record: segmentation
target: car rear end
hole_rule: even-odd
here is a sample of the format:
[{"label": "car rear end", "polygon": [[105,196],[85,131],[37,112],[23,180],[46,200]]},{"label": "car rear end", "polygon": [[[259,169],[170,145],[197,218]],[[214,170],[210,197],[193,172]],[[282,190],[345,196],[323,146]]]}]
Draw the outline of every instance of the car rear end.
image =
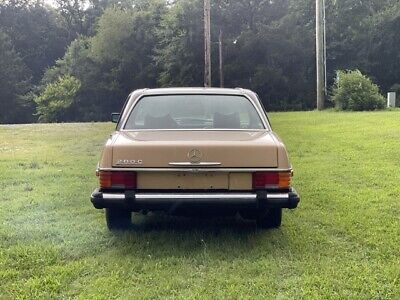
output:
[{"label": "car rear end", "polygon": [[[244,216],[264,221],[279,218],[271,226],[271,222],[266,223],[266,227],[279,227],[282,208],[296,208],[300,199],[291,185],[292,171],[284,145],[271,130],[267,119],[255,95],[233,90],[217,92],[214,89],[207,94],[202,90],[193,95],[185,91],[172,91],[169,98],[159,98],[166,95],[164,90],[162,95],[149,93],[149,97],[157,97],[153,104],[139,110],[135,120],[130,119],[135,116],[135,109],[146,94],[138,95],[129,101],[120,120],[119,128],[106,144],[97,171],[100,187],[93,192],[91,199],[96,208],[118,211],[117,218],[127,218],[127,212],[132,212],[162,210],[174,214],[185,212],[234,213],[239,212]],[[183,113],[176,113],[167,105],[156,112],[162,101],[172,101],[177,98],[175,105],[187,106]],[[225,112],[227,101],[238,102],[232,105],[231,111]],[[204,100],[200,97],[207,97],[202,106],[198,103]],[[214,104],[207,104],[211,97]],[[243,107],[239,101],[247,101]],[[219,106],[225,110],[220,113]],[[231,96],[243,98],[237,100]],[[150,115],[146,121],[146,114]]]}]

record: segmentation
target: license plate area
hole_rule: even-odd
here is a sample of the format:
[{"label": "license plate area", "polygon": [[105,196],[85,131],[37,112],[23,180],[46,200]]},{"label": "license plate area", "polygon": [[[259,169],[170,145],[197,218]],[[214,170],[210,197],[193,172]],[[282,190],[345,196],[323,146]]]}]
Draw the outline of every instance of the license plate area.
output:
[{"label": "license plate area", "polygon": [[137,185],[138,189],[183,189],[181,190],[190,189],[204,189],[208,190],[229,189],[229,173],[217,172],[138,172],[137,181]]}]

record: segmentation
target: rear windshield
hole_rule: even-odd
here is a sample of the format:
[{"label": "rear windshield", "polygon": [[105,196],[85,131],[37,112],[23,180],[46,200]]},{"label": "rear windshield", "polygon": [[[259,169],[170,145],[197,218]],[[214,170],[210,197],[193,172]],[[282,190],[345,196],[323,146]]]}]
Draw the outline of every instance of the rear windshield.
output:
[{"label": "rear windshield", "polygon": [[140,99],[133,109],[124,128],[129,130],[140,129],[264,129],[261,119],[252,103],[245,96],[229,95],[159,95],[155,96],[146,96]]}]

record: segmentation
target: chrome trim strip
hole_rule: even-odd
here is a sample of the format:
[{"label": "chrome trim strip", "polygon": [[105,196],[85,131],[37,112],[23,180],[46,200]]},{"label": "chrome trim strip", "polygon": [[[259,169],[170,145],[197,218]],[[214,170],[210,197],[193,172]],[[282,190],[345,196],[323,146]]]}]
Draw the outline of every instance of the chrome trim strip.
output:
[{"label": "chrome trim strip", "polygon": [[[183,193],[139,193],[135,195],[135,200],[157,201],[168,200],[257,200],[257,194],[249,193],[197,193],[193,194]],[[103,199],[121,200],[125,200],[125,194],[103,193]],[[267,199],[289,199],[289,193],[272,193],[267,195]]]},{"label": "chrome trim strip", "polygon": [[218,166],[222,164],[219,162],[202,162],[198,163],[184,162],[170,162],[169,165],[174,166],[188,166],[192,167],[201,166]]},{"label": "chrome trim strip", "polygon": [[198,202],[205,202],[209,201],[216,202],[226,202],[249,203],[256,203],[257,199],[257,195],[248,193],[238,193],[234,194],[230,193],[212,193],[206,194],[202,193],[190,194],[180,193],[162,194],[158,193],[152,194],[142,193],[144,194],[135,194],[135,202],[139,203],[160,202]]},{"label": "chrome trim strip", "polygon": [[257,198],[257,194],[243,193],[207,193],[209,194],[203,193],[190,194],[182,193],[170,193],[166,194],[156,193],[140,193],[135,195],[135,199],[141,199],[143,200],[154,199],[158,200],[175,199],[179,200],[184,199],[227,199],[231,200],[232,199],[237,199],[254,200]]},{"label": "chrome trim strip", "polygon": [[119,194],[107,193],[103,193],[103,199],[111,199],[118,200],[125,199],[125,195],[123,194]]},{"label": "chrome trim strip", "polygon": [[287,199],[289,198],[289,194],[287,193],[280,193],[278,194],[267,194],[267,199]]},{"label": "chrome trim strip", "polygon": [[291,172],[292,168],[287,169],[269,168],[201,168],[203,167],[197,168],[144,168],[146,167],[140,168],[121,168],[115,167],[113,168],[100,168],[96,171],[124,171],[147,172],[229,172],[233,173],[264,172]]}]

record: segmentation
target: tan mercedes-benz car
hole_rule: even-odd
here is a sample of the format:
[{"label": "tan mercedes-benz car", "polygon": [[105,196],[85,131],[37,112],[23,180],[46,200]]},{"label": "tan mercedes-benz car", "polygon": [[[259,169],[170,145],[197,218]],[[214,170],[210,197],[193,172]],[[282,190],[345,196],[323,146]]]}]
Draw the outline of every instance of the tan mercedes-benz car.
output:
[{"label": "tan mercedes-benz car", "polygon": [[280,227],[283,208],[295,209],[301,199],[291,185],[292,170],[284,144],[272,130],[266,113],[260,101],[254,92],[242,89],[199,88],[171,88],[169,89],[150,89],[138,90],[131,93],[120,114],[113,114],[113,121],[117,123],[116,131],[110,136],[103,149],[97,171],[100,187],[92,193],[91,200],[95,208],[105,209],[108,229],[123,228],[131,224],[131,212],[165,211],[171,214],[240,214],[245,218],[254,219],[259,226],[266,228]]}]

